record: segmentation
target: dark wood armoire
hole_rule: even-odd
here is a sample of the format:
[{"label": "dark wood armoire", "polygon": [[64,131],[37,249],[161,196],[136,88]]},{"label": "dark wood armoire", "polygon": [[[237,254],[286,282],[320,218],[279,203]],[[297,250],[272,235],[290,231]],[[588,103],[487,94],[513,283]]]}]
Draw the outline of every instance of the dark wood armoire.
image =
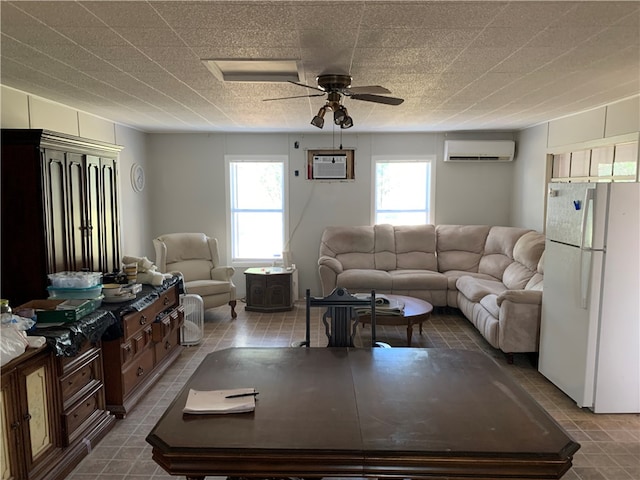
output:
[{"label": "dark wood armoire", "polygon": [[90,271],[111,272],[120,268],[120,229],[118,196],[118,155],[122,147],[107,143],[39,129],[20,130],[2,129],[1,136],[1,296],[8,299],[11,305],[19,305],[29,300],[47,297],[48,274],[61,271]]}]

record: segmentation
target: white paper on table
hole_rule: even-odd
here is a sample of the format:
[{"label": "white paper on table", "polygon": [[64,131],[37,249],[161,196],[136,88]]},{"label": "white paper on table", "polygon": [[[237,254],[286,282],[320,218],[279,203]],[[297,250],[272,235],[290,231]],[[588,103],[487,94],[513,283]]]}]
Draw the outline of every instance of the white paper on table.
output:
[{"label": "white paper on table", "polygon": [[[255,388],[239,388],[233,389],[201,391],[190,389],[183,413],[196,414],[216,414],[235,413],[250,412],[255,410]],[[225,398],[230,395],[241,395],[248,394],[250,395],[232,398]]]}]

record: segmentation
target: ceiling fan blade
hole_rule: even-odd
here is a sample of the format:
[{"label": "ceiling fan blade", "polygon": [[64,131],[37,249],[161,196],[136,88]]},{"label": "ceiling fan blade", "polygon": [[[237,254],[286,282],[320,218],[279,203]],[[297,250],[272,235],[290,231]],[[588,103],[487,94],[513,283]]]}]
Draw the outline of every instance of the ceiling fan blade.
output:
[{"label": "ceiling fan blade", "polygon": [[326,95],[324,94],[326,93],[322,93],[318,94],[306,95],[295,96],[283,97],[277,98],[263,99],[263,101],[269,101],[282,100],[300,98],[318,97]]},{"label": "ceiling fan blade", "polygon": [[317,90],[322,92],[326,91],[318,87],[312,86],[297,82],[289,80],[289,83],[299,86],[305,87],[311,89]]},{"label": "ceiling fan blade", "polygon": [[371,85],[369,86],[361,86],[351,87],[345,90],[345,94],[349,95],[354,94],[390,94],[391,91],[384,87],[376,85]]},{"label": "ceiling fan blade", "polygon": [[387,97],[378,95],[366,94],[354,94],[349,97],[353,99],[371,102],[384,104],[391,105],[399,105],[403,103],[404,99],[393,97]]}]

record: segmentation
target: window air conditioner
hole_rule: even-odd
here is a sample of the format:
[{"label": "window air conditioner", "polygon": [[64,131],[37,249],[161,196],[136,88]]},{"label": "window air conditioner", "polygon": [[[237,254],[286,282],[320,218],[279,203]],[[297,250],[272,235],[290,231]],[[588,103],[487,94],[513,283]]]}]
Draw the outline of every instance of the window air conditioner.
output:
[{"label": "window air conditioner", "polygon": [[509,162],[513,160],[515,151],[515,142],[510,140],[447,140],[445,143],[444,162]]},{"label": "window air conditioner", "polygon": [[334,154],[330,155],[313,155],[313,179],[345,179],[347,176],[347,159],[346,155],[337,155]]}]

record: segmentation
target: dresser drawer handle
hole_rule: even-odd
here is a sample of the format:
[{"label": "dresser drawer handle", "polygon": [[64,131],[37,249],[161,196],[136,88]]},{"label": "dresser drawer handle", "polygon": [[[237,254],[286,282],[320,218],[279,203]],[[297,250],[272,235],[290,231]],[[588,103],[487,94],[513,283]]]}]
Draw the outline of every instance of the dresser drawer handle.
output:
[{"label": "dresser drawer handle", "polygon": [[144,373],[144,369],[142,367],[138,367],[137,372],[137,376],[142,376]]},{"label": "dresser drawer handle", "polygon": [[11,429],[14,430],[15,430],[20,427],[21,423],[16,421],[11,424]]},{"label": "dresser drawer handle", "polygon": [[147,317],[145,315],[141,315],[141,316],[139,321],[140,325],[145,325],[147,322]]},{"label": "dresser drawer handle", "polygon": [[164,297],[164,298],[163,302],[165,306],[169,304],[170,303],[170,299],[168,297]]},{"label": "dresser drawer handle", "polygon": [[168,341],[166,341],[165,344],[165,350],[169,350],[171,347],[171,343]]},{"label": "dresser drawer handle", "polygon": [[131,345],[127,344],[124,348],[126,352],[131,352]]},{"label": "dresser drawer handle", "polygon": [[23,416],[23,419],[26,421],[30,421],[32,417],[31,414],[27,413]]}]

